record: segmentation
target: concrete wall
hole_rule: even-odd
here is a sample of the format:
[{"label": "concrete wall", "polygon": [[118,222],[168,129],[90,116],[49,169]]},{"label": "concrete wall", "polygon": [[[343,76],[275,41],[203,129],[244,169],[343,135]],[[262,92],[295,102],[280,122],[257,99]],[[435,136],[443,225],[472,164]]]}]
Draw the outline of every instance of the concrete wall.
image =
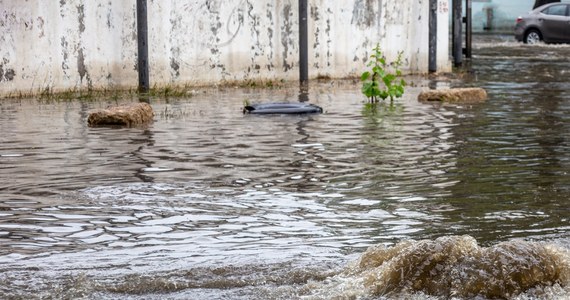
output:
[{"label": "concrete wall", "polygon": [[[137,65],[136,0],[113,1],[105,0],[64,0],[54,1],[32,0],[23,1],[0,0],[0,96],[66,90],[132,88],[138,84]],[[296,80],[298,76],[298,0],[200,0],[194,1],[148,0],[150,75],[151,85],[187,85],[223,83],[228,81],[285,79]],[[318,76],[341,77],[360,75],[375,43],[379,42],[389,58],[395,58],[398,51],[404,51],[405,72],[426,73],[428,65],[428,0],[361,0],[347,1],[309,0],[309,75],[313,78]],[[450,71],[448,47],[448,0],[439,0],[438,65],[441,71]]]}]

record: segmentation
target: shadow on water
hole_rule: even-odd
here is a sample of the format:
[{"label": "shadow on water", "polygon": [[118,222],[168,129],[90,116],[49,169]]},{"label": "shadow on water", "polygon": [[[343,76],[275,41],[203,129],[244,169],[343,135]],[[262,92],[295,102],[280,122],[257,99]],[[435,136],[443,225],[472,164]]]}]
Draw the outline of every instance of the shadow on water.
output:
[{"label": "shadow on water", "polygon": [[[393,104],[365,105],[358,82],[344,81],[317,82],[305,91],[297,88],[204,90],[190,98],[150,99],[156,113],[155,122],[146,128],[87,128],[86,122],[88,110],[117,104],[117,100],[44,102],[36,99],[0,100],[0,294],[7,298],[89,298],[252,299],[411,298],[415,299],[470,298],[553,299],[569,297],[569,210],[566,202],[570,195],[570,99],[567,95],[570,47],[566,45],[525,46],[505,39],[477,42],[469,71],[447,77],[411,78],[405,97]],[[421,104],[415,99],[423,87],[484,86],[490,99],[482,104]],[[308,101],[324,108],[325,114],[298,116],[258,116],[241,114],[244,98],[256,102]]]}]

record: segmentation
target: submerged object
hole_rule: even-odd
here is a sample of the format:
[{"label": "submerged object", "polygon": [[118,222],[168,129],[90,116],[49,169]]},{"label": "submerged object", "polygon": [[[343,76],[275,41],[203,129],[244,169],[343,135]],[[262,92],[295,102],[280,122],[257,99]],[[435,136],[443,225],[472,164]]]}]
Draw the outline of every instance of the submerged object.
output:
[{"label": "submerged object", "polygon": [[242,113],[259,114],[309,114],[322,113],[323,109],[317,105],[306,103],[274,103],[254,104],[245,106]]}]

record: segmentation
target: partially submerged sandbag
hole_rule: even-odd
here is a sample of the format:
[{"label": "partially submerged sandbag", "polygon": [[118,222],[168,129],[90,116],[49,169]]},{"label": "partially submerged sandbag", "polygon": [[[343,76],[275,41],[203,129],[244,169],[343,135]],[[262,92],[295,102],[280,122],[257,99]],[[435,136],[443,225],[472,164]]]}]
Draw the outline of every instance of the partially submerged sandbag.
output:
[{"label": "partially submerged sandbag", "polygon": [[451,102],[466,103],[481,102],[487,100],[487,94],[485,90],[481,88],[454,88],[452,89],[426,90],[421,92],[418,97],[418,101],[434,101]]},{"label": "partially submerged sandbag", "polygon": [[150,122],[153,120],[154,114],[152,107],[147,103],[142,102],[140,103],[128,104],[95,111],[90,113],[88,117],[88,125],[91,126],[119,125],[120,126],[133,126],[142,125]]},{"label": "partially submerged sandbag", "polygon": [[244,113],[257,114],[307,114],[322,113],[323,109],[317,105],[306,103],[300,103],[274,103],[254,104],[245,106],[243,110]]}]

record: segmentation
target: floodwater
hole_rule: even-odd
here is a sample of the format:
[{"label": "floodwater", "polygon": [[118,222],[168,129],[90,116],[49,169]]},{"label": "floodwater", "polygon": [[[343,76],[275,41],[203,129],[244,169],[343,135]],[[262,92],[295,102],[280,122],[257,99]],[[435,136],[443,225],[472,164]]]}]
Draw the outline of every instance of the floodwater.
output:
[{"label": "floodwater", "polygon": [[[298,101],[298,88],[255,89],[239,88],[197,90],[193,97],[170,99],[154,98],[155,122],[144,128],[90,128],[85,125],[89,110],[119,103],[115,100],[79,101],[53,101],[37,99],[1,100],[0,110],[0,299],[15,299],[363,299],[473,299],[570,299],[570,94],[570,45],[523,46],[506,37],[486,37],[476,42],[470,69],[455,76],[410,77],[405,97],[393,105],[381,104],[374,110],[366,109],[356,81],[313,82],[307,98],[325,109],[325,114],[302,116],[258,116],[241,114],[244,99],[253,102]],[[426,87],[481,86],[489,92],[489,101],[479,104],[455,104],[419,103],[415,97]]]}]

